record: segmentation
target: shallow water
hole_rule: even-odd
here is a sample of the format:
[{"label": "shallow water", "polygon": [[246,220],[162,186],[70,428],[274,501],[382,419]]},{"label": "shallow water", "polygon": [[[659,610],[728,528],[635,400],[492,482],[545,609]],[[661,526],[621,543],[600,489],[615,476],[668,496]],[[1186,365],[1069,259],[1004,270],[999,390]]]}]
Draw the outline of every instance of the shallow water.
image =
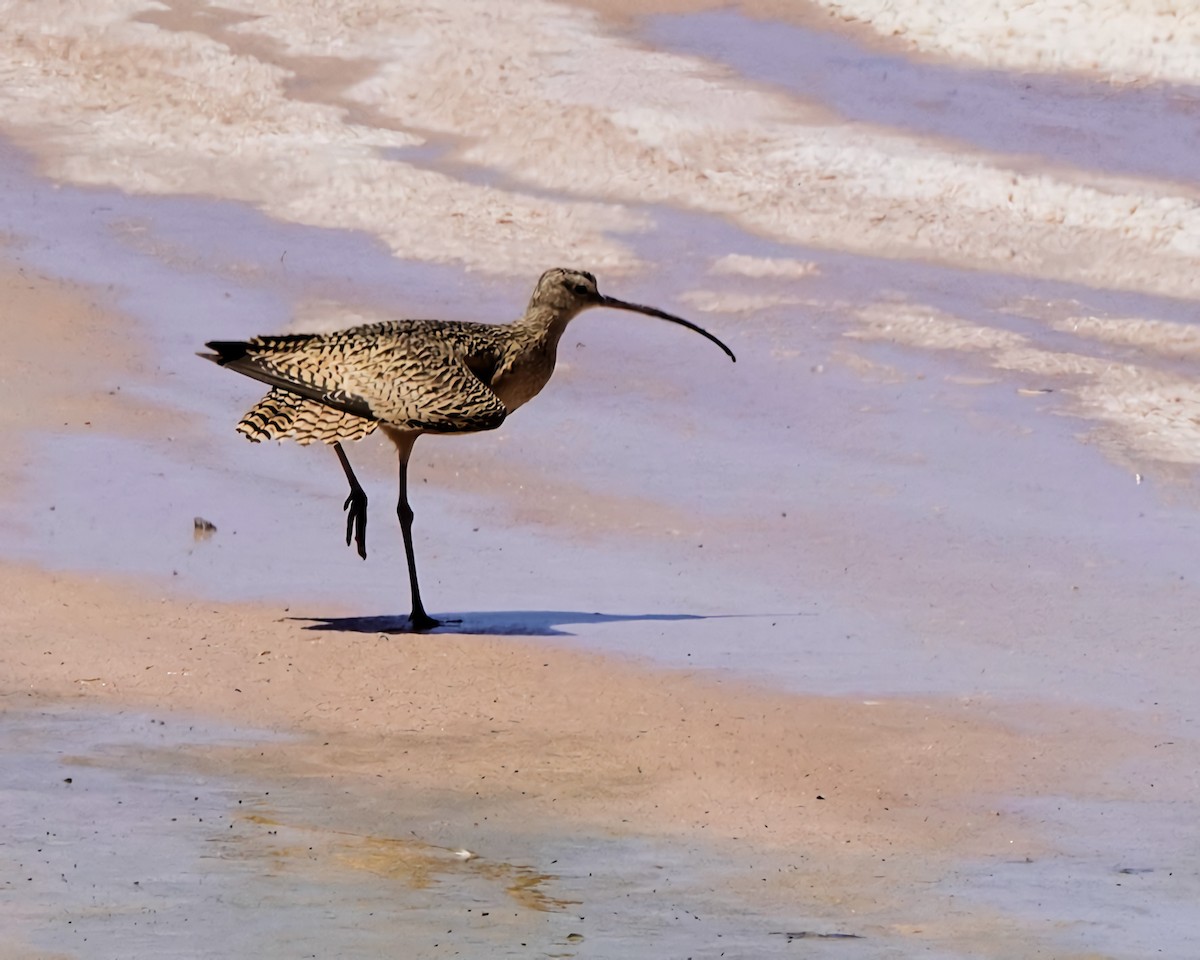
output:
[{"label": "shallow water", "polygon": [[[818,957],[837,955],[819,937],[851,932],[862,922],[811,902],[786,911],[729,897],[729,877],[760,868],[716,855],[701,843],[584,835],[543,825],[544,833],[478,807],[463,795],[372,795],[369,785],[332,782],[310,775],[250,776],[220,772],[224,751],[271,743],[271,734],[202,721],[85,707],[45,706],[0,711],[0,804],[8,813],[0,857],[5,865],[6,956],[74,955],[98,960],[144,955],[197,958],[308,955],[345,957],[414,956],[623,956],[637,958],[728,952],[767,957],[793,955],[784,932],[809,932]],[[855,956],[891,957],[896,946],[868,936]]]},{"label": "shallow water", "polygon": [[[246,758],[281,741],[277,735],[184,717],[108,710],[89,705],[11,707],[0,714],[0,803],[8,812],[0,855],[6,865],[7,948],[12,956],[71,955],[113,959],[148,951],[159,957],[280,956],[298,951],[358,958],[388,955],[402,944],[410,956],[791,956],[802,939],[806,956],[879,958],[964,956],[934,948],[939,925],[977,915],[1012,918],[1007,936],[1112,956],[1143,956],[1148,944],[1161,944],[1161,955],[1188,956],[1197,944],[1190,914],[1197,851],[1179,843],[1189,824],[1176,799],[1165,800],[1152,824],[1131,833],[1120,824],[1145,820],[1145,804],[1086,803],[1053,797],[1013,804],[1026,815],[1061,830],[1056,849],[1014,847],[1011,858],[965,863],[947,874],[881,861],[899,888],[932,882],[915,914],[861,905],[850,911],[798,893],[786,905],[775,892],[745,893],[761,874],[810,874],[819,890],[820,869],[800,852],[742,855],[695,840],[591,835],[545,823],[537,827],[466,794],[384,793],[372,784],[264,763],[270,774],[248,775]],[[931,905],[943,900],[953,907],[941,918]]]}]

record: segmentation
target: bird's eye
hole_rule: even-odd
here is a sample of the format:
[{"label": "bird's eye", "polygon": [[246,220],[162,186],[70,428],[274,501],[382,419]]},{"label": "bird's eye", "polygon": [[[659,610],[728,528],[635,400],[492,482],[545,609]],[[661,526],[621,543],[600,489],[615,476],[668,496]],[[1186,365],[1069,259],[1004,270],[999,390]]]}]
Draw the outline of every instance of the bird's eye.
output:
[{"label": "bird's eye", "polygon": [[585,284],[575,283],[570,286],[573,293],[580,296],[585,296],[589,294],[590,290]]}]

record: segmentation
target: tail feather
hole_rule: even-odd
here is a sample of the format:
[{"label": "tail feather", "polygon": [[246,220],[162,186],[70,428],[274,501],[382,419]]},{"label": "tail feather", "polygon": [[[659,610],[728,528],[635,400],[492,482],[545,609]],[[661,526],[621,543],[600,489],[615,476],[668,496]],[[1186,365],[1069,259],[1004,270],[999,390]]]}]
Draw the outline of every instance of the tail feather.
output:
[{"label": "tail feather", "polygon": [[214,353],[197,353],[198,356],[224,366],[246,357],[250,347],[250,343],[237,341],[211,341],[204,344]]},{"label": "tail feather", "polygon": [[376,419],[367,400],[360,396],[348,392],[330,381],[329,371],[322,371],[311,352],[311,342],[318,337],[312,334],[297,334],[282,336],[258,337],[248,341],[210,341],[205,345],[216,352],[197,355],[278,389],[311,400],[340,412],[364,419]]},{"label": "tail feather", "polygon": [[292,349],[303,346],[317,335],[311,334],[291,334],[280,336],[256,337],[249,341],[209,341],[204,345],[214,353],[197,353],[201,357],[210,360],[222,366],[236,366],[238,362],[251,358],[256,354],[269,354],[274,351]]}]

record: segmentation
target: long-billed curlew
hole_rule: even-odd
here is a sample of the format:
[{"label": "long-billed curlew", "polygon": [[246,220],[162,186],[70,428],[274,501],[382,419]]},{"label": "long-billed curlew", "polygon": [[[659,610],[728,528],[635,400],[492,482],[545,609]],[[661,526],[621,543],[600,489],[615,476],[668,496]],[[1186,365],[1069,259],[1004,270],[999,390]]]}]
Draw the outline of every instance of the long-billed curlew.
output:
[{"label": "long-billed curlew", "polygon": [[350,465],[341,441],[362,439],[379,426],[396,445],[399,456],[399,497],[397,510],[406,553],[412,601],[410,628],[422,632],[441,624],[426,613],[419,592],[411,530],[413,515],[407,496],[407,466],[415,440],[423,433],[458,433],[495,429],[511,412],[538,394],[554,371],[557,345],[569,321],[585,309],[599,306],[637,312],[683,325],[716,343],[734,361],[734,354],[722,341],[695,324],[656,309],[601,295],[591,273],[556,267],[541,275],[524,316],[508,325],[430,320],[403,320],[363,325],[331,333],[257,337],[245,342],[216,340],[205,345],[215,352],[198,355],[272,386],[270,392],[243,417],[236,429],[251,441],[289,438],[306,445],[317,439],[333,446],[348,480],[346,543],[355,542],[360,556],[366,557],[367,498]]}]

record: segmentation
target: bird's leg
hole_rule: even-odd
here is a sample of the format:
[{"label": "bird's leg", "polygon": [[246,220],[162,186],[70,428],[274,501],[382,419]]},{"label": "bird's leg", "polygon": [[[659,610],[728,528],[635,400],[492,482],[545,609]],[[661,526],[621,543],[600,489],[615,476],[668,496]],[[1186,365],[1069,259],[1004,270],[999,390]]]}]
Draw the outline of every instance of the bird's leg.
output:
[{"label": "bird's leg", "polygon": [[408,567],[412,605],[410,625],[415,632],[422,632],[440,626],[442,622],[430,617],[425,611],[420,596],[412,537],[412,529],[413,513],[408,501],[407,490],[407,478],[408,458],[402,449],[399,464],[399,498],[397,508],[397,513],[401,527]]},{"label": "bird's leg", "polygon": [[367,497],[355,475],[340,442],[334,441],[333,446],[350,485],[350,493],[344,504],[344,509],[347,513],[346,544],[350,545],[352,537],[356,544],[358,554],[365,560],[367,555],[366,551]]}]

